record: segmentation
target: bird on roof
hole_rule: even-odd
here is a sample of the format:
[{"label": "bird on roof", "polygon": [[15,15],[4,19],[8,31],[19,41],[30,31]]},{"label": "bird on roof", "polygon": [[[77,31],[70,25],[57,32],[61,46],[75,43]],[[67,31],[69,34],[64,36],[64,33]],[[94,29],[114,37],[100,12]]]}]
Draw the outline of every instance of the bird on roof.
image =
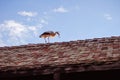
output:
[{"label": "bird on roof", "polygon": [[43,38],[44,38],[46,44],[47,42],[46,37],[48,40],[48,44],[49,42],[49,38],[51,37],[55,37],[57,34],[60,38],[60,36],[59,32],[47,31],[43,33],[38,37]]}]

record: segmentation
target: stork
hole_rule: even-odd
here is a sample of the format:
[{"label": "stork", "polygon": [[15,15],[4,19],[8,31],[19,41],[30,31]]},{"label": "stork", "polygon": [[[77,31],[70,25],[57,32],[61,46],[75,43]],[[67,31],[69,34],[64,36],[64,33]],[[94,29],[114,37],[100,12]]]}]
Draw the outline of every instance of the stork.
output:
[{"label": "stork", "polygon": [[44,38],[46,44],[47,42],[46,37],[48,40],[48,44],[49,42],[49,38],[51,37],[55,37],[57,34],[60,38],[60,36],[59,32],[47,31],[43,33],[38,37],[43,38]]}]

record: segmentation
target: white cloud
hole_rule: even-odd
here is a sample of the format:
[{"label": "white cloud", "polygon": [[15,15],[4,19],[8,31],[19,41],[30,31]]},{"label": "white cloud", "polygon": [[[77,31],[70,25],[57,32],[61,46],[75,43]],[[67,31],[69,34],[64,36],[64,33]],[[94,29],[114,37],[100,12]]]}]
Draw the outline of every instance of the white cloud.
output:
[{"label": "white cloud", "polygon": [[34,33],[36,36],[37,34],[37,27],[33,26],[31,26],[27,28]]},{"label": "white cloud", "polygon": [[68,12],[68,10],[61,6],[62,7],[56,8],[53,10],[55,12],[64,13]]},{"label": "white cloud", "polygon": [[22,33],[26,32],[27,30],[24,25],[20,24],[21,23],[16,22],[13,20],[8,20],[10,21],[6,21],[2,24],[0,26],[3,30],[4,31],[9,31],[9,35],[12,36],[22,36]]},{"label": "white cloud", "polygon": [[113,19],[111,15],[109,14],[104,14],[104,17],[108,20],[112,20]]},{"label": "white cloud", "polygon": [[28,40],[29,40],[37,35],[38,35],[38,30],[42,27],[35,26],[23,25],[23,24],[13,20],[6,20],[8,21],[4,21],[1,25],[0,23],[0,46],[3,46],[7,44],[13,45],[17,45],[26,43],[27,41]]},{"label": "white cloud", "polygon": [[37,12],[33,12],[29,11],[30,12],[25,11],[21,11],[17,13],[22,16],[24,16],[33,17],[37,15]]}]

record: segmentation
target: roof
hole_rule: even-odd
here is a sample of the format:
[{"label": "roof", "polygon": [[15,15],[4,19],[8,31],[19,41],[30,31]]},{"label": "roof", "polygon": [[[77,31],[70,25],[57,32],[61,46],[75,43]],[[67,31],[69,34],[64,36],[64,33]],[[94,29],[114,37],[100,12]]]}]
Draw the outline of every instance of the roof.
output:
[{"label": "roof", "polygon": [[[98,38],[91,39],[81,40],[65,42],[59,42],[43,44],[31,44],[18,46],[4,47],[0,47],[0,75],[7,76],[5,75],[13,74],[17,74],[17,73],[22,75],[26,74],[37,75],[38,73],[41,74],[51,74],[55,72],[56,71],[60,71],[65,73],[74,72],[90,71],[93,70],[103,70],[116,69],[120,69],[120,36],[114,36],[110,37]],[[28,73],[31,72],[33,73]]]}]

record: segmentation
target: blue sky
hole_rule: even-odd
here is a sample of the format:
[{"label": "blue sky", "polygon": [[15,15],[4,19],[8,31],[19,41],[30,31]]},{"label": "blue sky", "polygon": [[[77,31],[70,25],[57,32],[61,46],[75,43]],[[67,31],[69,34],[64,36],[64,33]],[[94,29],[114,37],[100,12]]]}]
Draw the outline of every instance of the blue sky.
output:
[{"label": "blue sky", "polygon": [[43,33],[45,31],[59,31],[61,35],[61,38],[57,37],[50,39],[50,42],[61,42],[66,41],[81,40],[88,39],[105,37],[116,36],[120,36],[120,0],[0,0],[0,46],[13,46],[18,45],[31,44],[44,43],[44,39],[39,38],[39,35]]}]

